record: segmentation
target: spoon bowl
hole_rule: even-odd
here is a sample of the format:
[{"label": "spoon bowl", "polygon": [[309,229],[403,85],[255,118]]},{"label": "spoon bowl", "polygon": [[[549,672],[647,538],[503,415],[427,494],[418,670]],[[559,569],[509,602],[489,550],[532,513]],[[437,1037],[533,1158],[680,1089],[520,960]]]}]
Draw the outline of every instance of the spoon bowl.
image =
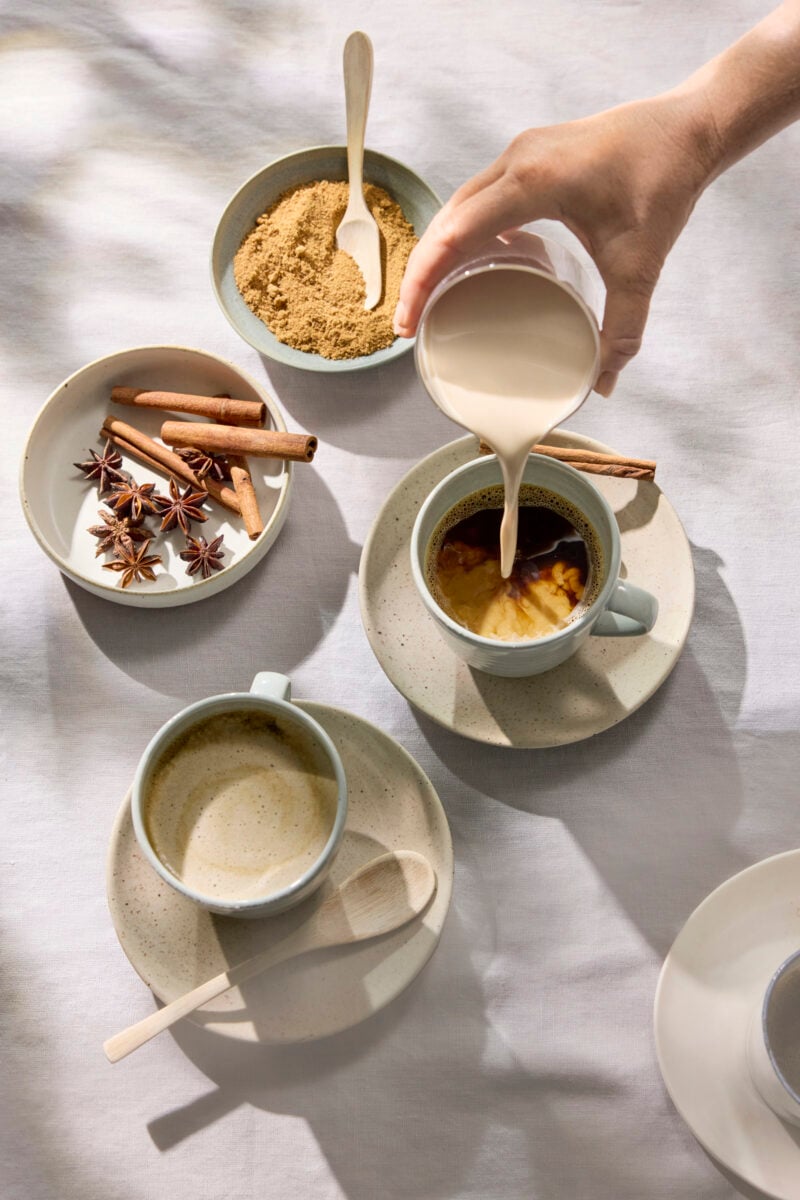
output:
[{"label": "spoon bowl", "polygon": [[396,930],[420,915],[427,907],[436,890],[436,873],[426,858],[414,851],[396,851],[379,856],[360,868],[329,895],[298,929],[266,950],[219,974],[107,1040],[102,1047],[110,1062],[117,1062],[180,1019],[228,990],[258,975],[272,966],[309,951],[368,940]]}]

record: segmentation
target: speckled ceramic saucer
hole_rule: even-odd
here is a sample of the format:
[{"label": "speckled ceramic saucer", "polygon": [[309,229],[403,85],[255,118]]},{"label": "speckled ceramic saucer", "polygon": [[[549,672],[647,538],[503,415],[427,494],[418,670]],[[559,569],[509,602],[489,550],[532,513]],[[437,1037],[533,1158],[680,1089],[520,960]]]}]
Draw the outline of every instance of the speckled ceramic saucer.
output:
[{"label": "speckled ceramic saucer", "polygon": [[286,1043],[319,1038],[351,1027],[387,1005],[416,977],[435,949],[448,909],[452,890],[453,860],[451,837],[443,807],[430,782],[411,756],[389,736],[360,718],[328,706],[303,702],[299,704],[325,728],[341,753],[348,782],[349,808],[345,836],[328,880],[315,896],[285,914],[257,921],[218,917],[201,909],[164,883],[141,855],[131,822],[129,796],[125,799],[114,826],[108,858],[107,879],[109,907],[121,946],[137,973],[165,1003],[283,937],[299,925],[327,893],[362,864],[387,850],[410,849],[426,855],[437,873],[437,892],[423,917],[395,933],[361,945],[312,953],[278,966],[240,988],[229,991],[187,1018],[216,1034],[247,1042]]},{"label": "speckled ceramic saucer", "polygon": [[[449,444],[422,460],[395,487],[378,514],[363,549],[359,573],[361,612],[366,634],[382,668],[398,690],[423,713],[447,728],[483,743],[520,748],[543,748],[579,741],[610,728],[642,705],[661,685],[675,665],[687,637],[694,605],[694,574],[689,543],[675,512],[656,483],[592,475],[591,479],[612,506],[621,530],[623,576],[654,594],[660,603],[658,620],[650,635],[634,638],[590,638],[572,658],[550,672],[526,678],[500,678],[472,670],[447,648],[415,589],[410,566],[410,535],[418,509],[432,488],[451,471],[477,455],[477,440],[470,436]],[[563,431],[550,437],[551,444],[610,452],[609,448],[591,439]]]}]

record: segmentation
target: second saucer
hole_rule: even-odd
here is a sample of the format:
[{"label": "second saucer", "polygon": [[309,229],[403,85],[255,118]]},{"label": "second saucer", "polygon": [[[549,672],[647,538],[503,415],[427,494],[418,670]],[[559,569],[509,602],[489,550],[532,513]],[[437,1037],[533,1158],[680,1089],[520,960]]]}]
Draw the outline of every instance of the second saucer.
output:
[{"label": "second saucer", "polygon": [[[362,617],[367,636],[382,668],[398,690],[423,713],[450,730],[488,744],[521,748],[549,747],[578,741],[608,729],[640,707],[662,684],[677,661],[688,634],[694,604],[694,574],[689,544],[677,515],[657,485],[648,481],[591,476],[615,513],[621,534],[622,570],[657,599],[660,614],[651,634],[633,639],[590,638],[570,660],[544,674],[520,678],[502,678],[471,669],[444,644],[413,583],[410,554],[411,533],[418,510],[432,489],[451,471],[477,456],[477,441],[471,435],[441,448],[421,461],[400,481],[380,510],[364,546],[358,577]],[[608,447],[579,435],[561,432],[548,439],[553,445],[608,451]]]},{"label": "second saucer", "polygon": [[224,994],[189,1015],[188,1020],[221,1037],[245,1042],[288,1043],[328,1036],[355,1025],[386,1006],[416,978],[436,948],[450,903],[453,877],[452,840],[444,808],[429,779],[406,750],[382,730],[353,714],[322,704],[297,702],[298,707],[325,730],[341,757],[348,785],[349,806],[343,839],[329,877],[316,894],[288,911],[262,919],[238,920],[215,916],[163,881],[143,853],[134,833],[129,796],[122,804],[112,834],[107,863],[108,900],[114,926],[123,949],[135,970],[161,1000],[168,1002],[215,975],[280,941],[302,924],[329,892],[365,863],[385,852],[409,848],[423,855],[436,871],[437,894],[421,919],[371,942],[293,959]]}]

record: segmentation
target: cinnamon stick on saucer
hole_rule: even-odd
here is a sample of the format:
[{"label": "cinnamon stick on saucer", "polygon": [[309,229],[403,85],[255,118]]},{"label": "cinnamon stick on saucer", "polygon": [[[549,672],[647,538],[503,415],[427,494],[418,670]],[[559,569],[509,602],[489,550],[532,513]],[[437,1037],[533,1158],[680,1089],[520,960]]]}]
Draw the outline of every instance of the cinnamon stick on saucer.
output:
[{"label": "cinnamon stick on saucer", "polygon": [[120,449],[129,453],[152,468],[169,476],[173,475],[201,490],[206,490],[213,499],[237,515],[241,515],[241,505],[234,491],[230,488],[207,478],[201,481],[180,457],[142,432],[108,414],[101,430],[101,436],[109,439]]},{"label": "cinnamon stick on saucer", "polygon": [[[536,443],[531,451],[562,461],[583,472],[616,477],[654,480],[657,463],[653,460],[640,459],[617,455],[613,455],[576,448],[565,448]],[[494,453],[493,449],[482,440],[479,446],[479,453],[483,455]]]},{"label": "cinnamon stick on saucer", "polygon": [[196,447],[216,453],[248,455],[258,457],[280,458],[300,462],[312,462],[318,444],[316,436],[271,430],[245,428],[229,425],[219,425],[196,422],[166,421],[161,426],[161,437],[164,442],[180,448]]},{"label": "cinnamon stick on saucer", "polygon": [[266,415],[266,404],[262,401],[249,401],[219,396],[212,397],[120,386],[114,386],[111,391],[111,400],[119,404],[143,408],[176,411],[233,424],[263,425]]}]

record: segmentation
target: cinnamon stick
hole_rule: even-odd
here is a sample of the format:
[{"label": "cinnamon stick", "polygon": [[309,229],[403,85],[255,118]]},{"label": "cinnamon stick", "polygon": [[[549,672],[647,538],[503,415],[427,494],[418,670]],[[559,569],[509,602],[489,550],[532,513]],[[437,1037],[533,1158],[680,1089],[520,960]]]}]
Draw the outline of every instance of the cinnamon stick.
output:
[{"label": "cinnamon stick", "polygon": [[315,436],[271,430],[245,428],[228,425],[218,425],[195,422],[165,421],[161,428],[161,437],[164,442],[180,448],[196,447],[216,453],[249,455],[257,457],[279,458],[299,462],[312,462],[318,444]]},{"label": "cinnamon stick", "polygon": [[240,504],[242,518],[248,535],[251,540],[257,539],[264,529],[263,521],[260,513],[256,494],[250,471],[246,460],[243,456],[229,455],[228,460],[233,487]]},{"label": "cinnamon stick", "polygon": [[[577,448],[564,448],[541,444],[537,444],[532,447],[532,451],[564,462],[583,472],[616,477],[654,480],[657,463],[653,460],[640,459],[617,455],[613,455]],[[482,440],[479,446],[479,454],[489,454],[494,453],[493,449]]]},{"label": "cinnamon stick", "polygon": [[[248,462],[246,458],[240,455],[228,455],[227,460],[231,475],[232,484],[241,506],[241,516],[250,540],[254,540],[259,537],[264,527]],[[222,399],[229,398],[227,393],[220,394],[215,398]]]},{"label": "cinnamon stick", "polygon": [[120,386],[114,386],[111,391],[111,400],[116,403],[129,406],[182,412],[232,424],[263,425],[266,417],[266,404],[262,401],[249,401],[217,396],[212,397]]},{"label": "cinnamon stick", "polygon": [[241,515],[241,505],[234,490],[207,478],[201,480],[180,457],[145,434],[108,414],[105,419],[100,435],[108,438],[119,448],[126,451],[150,467],[167,475],[172,475],[202,490],[206,490],[213,499],[237,515]]}]

